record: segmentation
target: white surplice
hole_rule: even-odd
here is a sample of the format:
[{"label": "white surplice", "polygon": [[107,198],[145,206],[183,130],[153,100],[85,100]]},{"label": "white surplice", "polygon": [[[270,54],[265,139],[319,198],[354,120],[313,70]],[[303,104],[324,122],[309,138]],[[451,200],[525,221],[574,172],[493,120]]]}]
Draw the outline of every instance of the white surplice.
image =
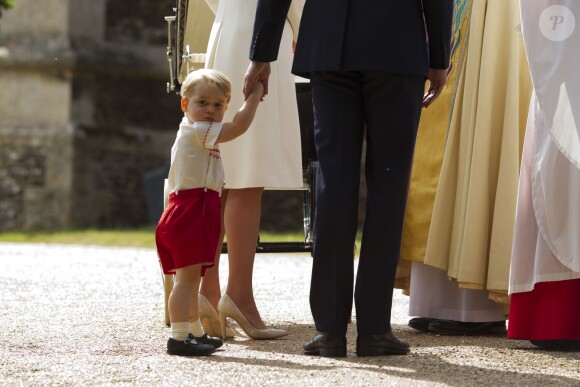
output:
[{"label": "white surplice", "polygon": [[409,315],[431,318],[467,322],[493,322],[507,319],[503,304],[497,303],[490,299],[486,290],[460,288],[457,283],[449,280],[446,272],[419,262],[412,262],[412,271],[410,287],[409,310]]},{"label": "white surplice", "polygon": [[576,0],[521,0],[522,28],[534,89],[527,126],[522,162],[510,274],[509,294],[531,291],[536,283],[580,278],[580,78],[578,72],[580,65],[580,12],[580,2]]}]

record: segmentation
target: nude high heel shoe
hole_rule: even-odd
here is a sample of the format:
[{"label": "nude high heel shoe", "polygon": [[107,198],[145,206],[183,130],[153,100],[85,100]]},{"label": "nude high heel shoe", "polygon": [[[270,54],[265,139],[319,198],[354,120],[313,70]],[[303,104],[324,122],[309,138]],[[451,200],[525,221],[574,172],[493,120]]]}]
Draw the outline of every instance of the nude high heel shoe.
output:
[{"label": "nude high heel shoe", "polygon": [[229,338],[233,338],[235,334],[234,330],[226,325],[226,331],[223,335],[222,328],[220,321],[219,314],[208,299],[203,294],[199,293],[198,296],[198,306],[199,314],[203,329],[210,336],[216,337],[220,337],[224,339]]},{"label": "nude high heel shoe", "polygon": [[230,318],[237,322],[249,337],[256,340],[263,340],[274,339],[285,336],[288,334],[286,330],[273,328],[258,329],[251,325],[233,301],[227,294],[223,294],[218,305],[218,309],[222,328],[226,326],[226,318]]}]

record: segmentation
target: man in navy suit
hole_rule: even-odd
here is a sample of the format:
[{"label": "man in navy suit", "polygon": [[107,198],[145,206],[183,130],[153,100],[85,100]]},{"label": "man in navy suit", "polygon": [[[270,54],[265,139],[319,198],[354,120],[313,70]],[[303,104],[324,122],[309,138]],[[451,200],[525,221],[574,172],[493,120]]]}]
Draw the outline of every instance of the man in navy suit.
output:
[{"label": "man in navy suit", "polygon": [[[354,296],[357,322],[357,356],[373,356],[410,353],[409,346],[392,335],[390,321],[393,287],[400,248],[407,193],[416,135],[421,109],[429,105],[440,93],[446,82],[446,69],[449,64],[453,0],[307,0],[303,11],[292,73],[310,78],[315,118],[314,136],[319,164],[316,191],[316,212],[314,222],[313,266],[311,282],[310,304],[317,331],[316,335],[303,346],[306,354],[334,357],[346,356],[346,332],[352,309],[354,273],[353,250],[358,224],[358,194],[363,140],[366,139],[365,173],[367,185],[366,213]],[[250,51],[251,64],[246,71],[244,93],[255,82],[264,82],[266,95],[271,62],[276,60],[284,22],[291,0],[259,0]],[[430,86],[425,93],[426,78]]]}]

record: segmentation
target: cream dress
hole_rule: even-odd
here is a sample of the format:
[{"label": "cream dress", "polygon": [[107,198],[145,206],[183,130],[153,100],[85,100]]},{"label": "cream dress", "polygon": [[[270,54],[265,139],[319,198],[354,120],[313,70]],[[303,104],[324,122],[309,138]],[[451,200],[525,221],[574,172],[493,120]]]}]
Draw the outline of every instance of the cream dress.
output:
[{"label": "cream dress", "polygon": [[[294,77],[291,73],[293,31],[298,31],[298,25],[293,26],[287,21],[283,34],[277,61],[271,63],[271,74],[269,80],[269,93],[259,107],[252,125],[245,134],[232,141],[220,145],[221,154],[225,172],[225,189],[234,189],[260,187],[278,189],[301,188],[303,184],[300,133]],[[243,90],[243,78],[249,64],[249,49],[252,36],[257,0],[206,0],[209,6],[216,14],[207,49],[206,67],[222,71],[229,77],[232,84],[232,97],[224,121],[231,120],[234,114],[244,102]]]}]

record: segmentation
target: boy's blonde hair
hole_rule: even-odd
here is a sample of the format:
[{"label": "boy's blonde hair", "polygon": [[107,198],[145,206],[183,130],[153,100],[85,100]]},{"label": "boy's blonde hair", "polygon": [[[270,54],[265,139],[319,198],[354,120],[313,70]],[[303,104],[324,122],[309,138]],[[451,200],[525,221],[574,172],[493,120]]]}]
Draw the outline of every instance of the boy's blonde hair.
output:
[{"label": "boy's blonde hair", "polygon": [[222,90],[226,97],[228,104],[231,98],[231,83],[226,75],[216,70],[210,69],[199,69],[188,74],[181,86],[181,96],[184,98],[189,98],[193,93],[196,86],[201,82],[208,82],[216,85]]}]

